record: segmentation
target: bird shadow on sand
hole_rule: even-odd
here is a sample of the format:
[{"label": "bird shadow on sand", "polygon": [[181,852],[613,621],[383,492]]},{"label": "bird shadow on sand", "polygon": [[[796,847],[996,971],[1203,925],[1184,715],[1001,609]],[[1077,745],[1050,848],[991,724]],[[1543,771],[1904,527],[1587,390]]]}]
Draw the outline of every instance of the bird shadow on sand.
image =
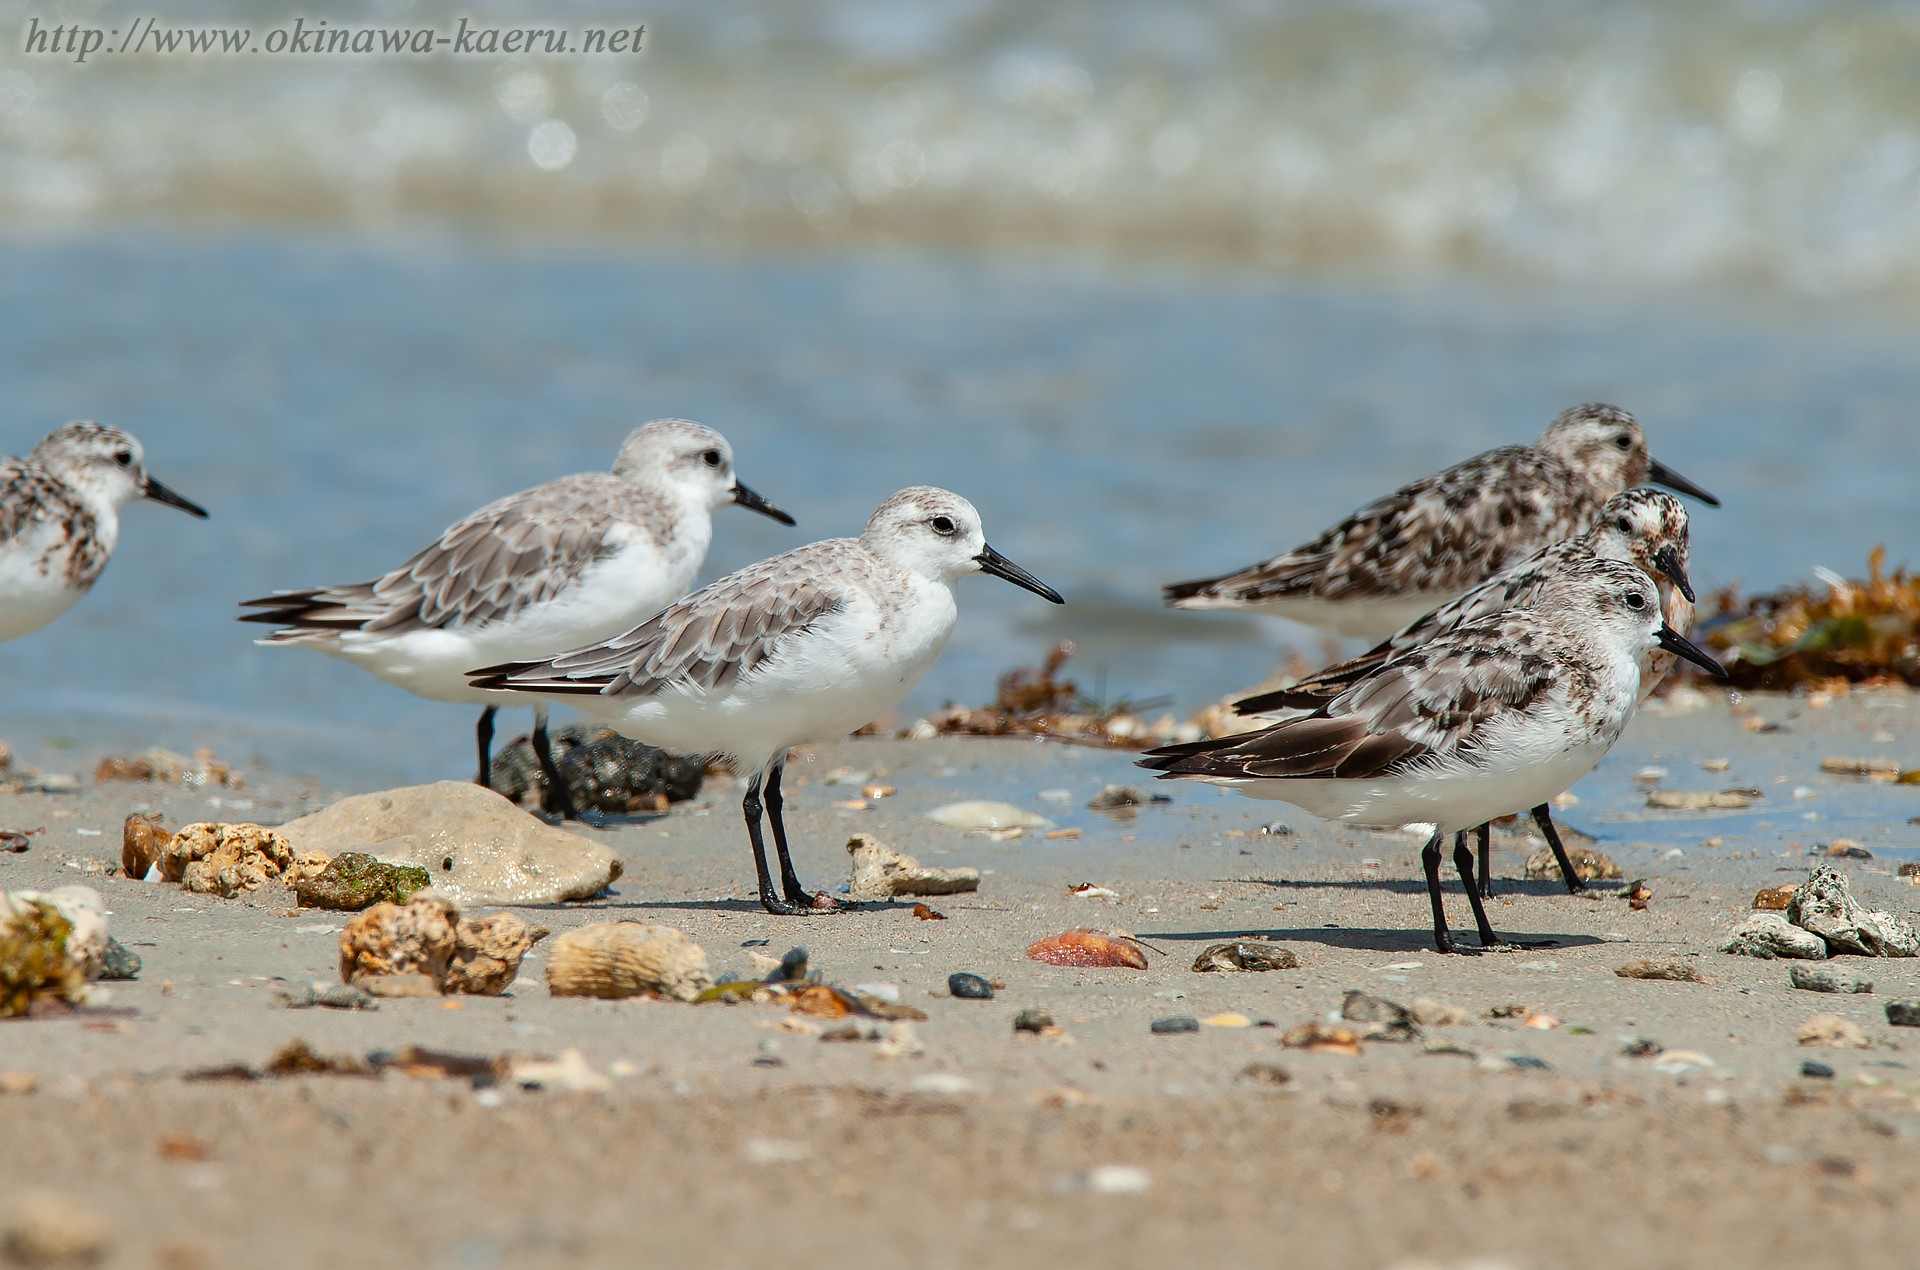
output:
[{"label": "bird shadow on sand", "polygon": [[[1319,879],[1293,880],[1265,877],[1241,877],[1214,879],[1219,882],[1313,891],[1375,891],[1426,896],[1426,884],[1422,876],[1348,879]],[[1495,876],[1493,902],[1505,897],[1522,896],[1551,898],[1570,895],[1560,879],[1518,879]],[[1627,884],[1616,880],[1588,882],[1588,898],[1594,901],[1613,898],[1615,893],[1624,894]],[[1442,891],[1449,895],[1465,895],[1456,876],[1443,877]]]},{"label": "bird shadow on sand", "polygon": [[[1408,953],[1438,955],[1431,931],[1425,928],[1387,929],[1357,927],[1257,928],[1244,926],[1214,931],[1137,931],[1136,937],[1150,945],[1159,941],[1192,944],[1235,942],[1251,938],[1276,942],[1313,942],[1331,947],[1388,954]],[[1487,950],[1488,955],[1541,954],[1602,944],[1608,941],[1589,936],[1547,932],[1525,933],[1501,929],[1496,922],[1496,933],[1516,944]],[[1455,923],[1453,932],[1471,948],[1476,941],[1470,919],[1465,924]],[[1522,948],[1521,943],[1536,945]]]}]

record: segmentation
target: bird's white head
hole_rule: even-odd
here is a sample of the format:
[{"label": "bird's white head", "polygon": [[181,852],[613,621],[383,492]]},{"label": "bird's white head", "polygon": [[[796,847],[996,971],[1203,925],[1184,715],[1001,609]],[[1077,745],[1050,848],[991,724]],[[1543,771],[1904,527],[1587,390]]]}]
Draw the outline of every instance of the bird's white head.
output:
[{"label": "bird's white head", "polygon": [[735,474],[733,452],[726,438],[713,428],[685,419],[660,419],[636,428],[621,446],[612,473],[635,484],[668,494],[685,503],[709,510],[736,502],[790,526],[795,523],[792,517],[740,482]]},{"label": "bird's white head", "polygon": [[28,459],[59,478],[91,504],[119,510],[142,497],[174,506],[203,519],[206,511],[153,479],[145,470],[143,448],[133,436],[119,429],[93,422],[71,422],[53,431],[35,447]]},{"label": "bird's white head", "polygon": [[1697,601],[1687,573],[1689,549],[1689,519],[1684,505],[1672,494],[1642,486],[1624,492],[1608,500],[1585,539],[1595,556],[1634,564],[1647,573],[1671,581],[1691,603]]},{"label": "bird's white head", "polygon": [[967,499],[939,488],[920,486],[898,491],[877,509],[861,534],[861,542],[883,560],[919,575],[948,584],[971,572],[988,572],[1058,603],[1065,603],[1056,591],[1023,569],[1002,557],[986,543],[978,512]]},{"label": "bird's white head", "polygon": [[1586,479],[1593,488],[1610,495],[1647,480],[1651,462],[1644,432],[1632,414],[1614,406],[1594,403],[1573,407],[1555,418],[1538,440],[1535,448],[1555,457]]},{"label": "bird's white head", "polygon": [[1625,660],[1637,661],[1646,653],[1659,647],[1701,666],[1717,676],[1725,677],[1725,670],[1711,657],[1666,625],[1654,580],[1634,564],[1598,557],[1573,561],[1541,587],[1530,607],[1557,615],[1568,629],[1588,630]]}]

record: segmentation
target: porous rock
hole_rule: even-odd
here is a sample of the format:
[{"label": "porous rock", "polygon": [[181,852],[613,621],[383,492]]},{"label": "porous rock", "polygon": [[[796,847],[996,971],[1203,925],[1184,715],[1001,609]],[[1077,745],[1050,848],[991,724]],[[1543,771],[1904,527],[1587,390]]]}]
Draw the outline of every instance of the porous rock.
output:
[{"label": "porous rock", "polygon": [[98,1264],[108,1251],[109,1227],[97,1209],[66,1193],[41,1190],[25,1190],[8,1199],[0,1223],[0,1250],[9,1264],[33,1270],[65,1270]]},{"label": "porous rock", "polygon": [[1727,940],[1718,947],[1721,952],[1764,959],[1791,959],[1824,960],[1829,954],[1826,941],[1814,934],[1792,925],[1783,911],[1757,910],[1733,929]]},{"label": "porous rock", "polygon": [[366,850],[384,862],[425,868],[435,890],[462,905],[551,904],[596,896],[621,874],[621,861],[611,849],[582,836],[552,827],[529,815],[498,794],[467,782],[446,781],[351,797],[282,826],[282,831],[297,850]]},{"label": "porous rock", "polygon": [[1685,961],[1667,961],[1639,960],[1617,968],[1614,973],[1619,977],[1632,979],[1703,983],[1708,982],[1695,967]]},{"label": "porous rock", "polygon": [[292,885],[300,906],[342,911],[360,911],[380,901],[404,905],[414,893],[429,887],[430,879],[426,870],[417,866],[388,864],[362,852],[342,852],[331,859],[317,873],[297,878]]},{"label": "porous rock", "polygon": [[425,893],[414,896],[405,907],[387,902],[379,903],[350,919],[340,936],[340,975],[343,982],[354,983],[377,995],[383,994],[373,981],[388,977],[421,974],[437,985],[443,984],[456,947],[457,906],[444,895]]},{"label": "porous rock", "polygon": [[[1577,845],[1567,848],[1567,855],[1577,877],[1584,882],[1619,879],[1623,876],[1620,866],[1609,857],[1594,849]],[[1558,862],[1550,847],[1544,846],[1530,854],[1525,864],[1524,873],[1528,879],[1558,879],[1562,876]]]},{"label": "porous rock", "polygon": [[1361,1038],[1389,1042],[1407,1042],[1417,1038],[1419,1030],[1414,1014],[1396,1003],[1356,990],[1348,990],[1343,999],[1341,1017],[1347,1021],[1363,1024],[1359,1031]]},{"label": "porous rock", "polygon": [[180,883],[186,891],[231,897],[283,879],[295,864],[295,852],[283,834],[256,824],[199,822],[179,830],[161,851],[157,864],[162,880]]},{"label": "porous rock", "polygon": [[1847,875],[1824,864],[1813,869],[1808,881],[1797,889],[1787,911],[1788,921],[1823,938],[1833,953],[1851,953],[1882,957],[1920,957],[1920,939],[1911,924],[1886,912],[1867,910],[1851,897]]},{"label": "porous rock", "polygon": [[100,975],[109,942],[109,921],[104,899],[95,888],[76,885],[56,888],[46,891],[24,890],[0,893],[0,931],[18,929],[17,920],[26,906],[49,905],[70,928],[63,938],[64,955],[86,980],[92,980]]},{"label": "porous rock", "polygon": [[1858,1024],[1831,1013],[1814,1014],[1796,1030],[1798,1043],[1804,1046],[1814,1045],[1835,1048],[1873,1048],[1872,1040]]},{"label": "porous rock", "polygon": [[549,951],[546,975],[550,993],[555,996],[579,996],[615,999],[643,995],[659,995],[690,1002],[712,984],[705,952],[677,928],[614,921],[577,928],[556,937]]},{"label": "porous rock", "polygon": [[515,980],[522,958],[534,945],[550,933],[546,926],[529,925],[510,912],[497,912],[482,918],[461,920],[456,929],[456,946],[445,980],[445,989],[450,992],[480,995],[498,995]]},{"label": "porous rock", "polygon": [[977,891],[982,876],[976,867],[945,869],[925,867],[913,857],[893,851],[869,833],[855,833],[846,844],[852,864],[849,898],[856,900],[880,900],[902,895],[938,895]]}]

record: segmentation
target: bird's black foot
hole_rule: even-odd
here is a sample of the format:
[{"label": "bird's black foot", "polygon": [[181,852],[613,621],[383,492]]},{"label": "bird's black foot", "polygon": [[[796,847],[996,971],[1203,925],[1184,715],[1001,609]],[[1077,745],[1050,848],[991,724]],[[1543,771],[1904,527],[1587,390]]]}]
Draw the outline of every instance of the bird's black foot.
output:
[{"label": "bird's black foot", "polygon": [[761,900],[768,913],[795,916],[816,916],[842,914],[861,911],[863,906],[845,903],[825,893],[811,894],[800,889],[788,892],[784,900],[762,893]]},{"label": "bird's black foot", "polygon": [[1484,949],[1459,942],[1458,938],[1449,933],[1444,934],[1436,932],[1435,943],[1438,951],[1442,954],[1479,955]]},{"label": "bird's black foot", "polygon": [[804,905],[792,903],[783,899],[763,894],[760,899],[764,908],[769,914],[787,916],[812,916],[821,911],[814,908],[809,904]]}]

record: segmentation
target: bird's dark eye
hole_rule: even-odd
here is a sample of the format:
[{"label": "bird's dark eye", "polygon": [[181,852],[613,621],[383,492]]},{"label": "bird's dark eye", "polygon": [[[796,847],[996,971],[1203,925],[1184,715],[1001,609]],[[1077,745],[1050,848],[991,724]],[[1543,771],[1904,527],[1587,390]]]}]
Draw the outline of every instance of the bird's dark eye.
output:
[{"label": "bird's dark eye", "polygon": [[130,451],[126,450],[119,450],[114,455],[114,461],[119,465],[123,467],[130,466],[132,459],[132,455]]},{"label": "bird's dark eye", "polygon": [[1625,602],[1629,608],[1638,611],[1645,607],[1646,602],[1645,598],[1640,592],[1626,593]]},{"label": "bird's dark eye", "polygon": [[719,468],[722,464],[722,457],[719,451],[710,449],[702,453],[701,458],[708,467]]},{"label": "bird's dark eye", "polygon": [[1619,530],[1624,533],[1630,533],[1632,527],[1629,519],[1625,517],[1621,517],[1616,523]]},{"label": "bird's dark eye", "polygon": [[1625,451],[1631,447],[1631,439],[1628,435],[1622,434],[1616,438],[1616,446]]},{"label": "bird's dark eye", "polygon": [[931,526],[936,533],[945,536],[952,536],[956,531],[956,523],[948,516],[936,516],[930,522]]}]

